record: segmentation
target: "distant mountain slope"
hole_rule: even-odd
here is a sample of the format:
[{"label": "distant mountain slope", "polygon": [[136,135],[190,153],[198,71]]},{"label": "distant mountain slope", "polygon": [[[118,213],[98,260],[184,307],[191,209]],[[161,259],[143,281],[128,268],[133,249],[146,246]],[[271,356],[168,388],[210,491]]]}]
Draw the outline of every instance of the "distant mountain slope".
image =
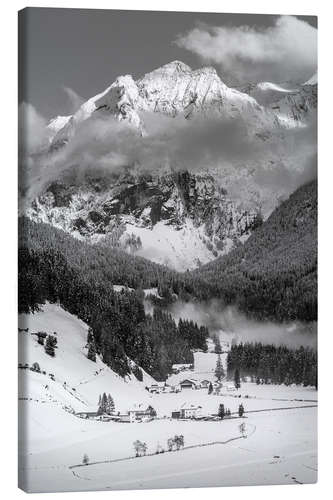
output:
[{"label": "distant mountain slope", "polygon": [[260,228],[255,231],[243,246],[192,273],[196,276],[209,283],[218,296],[227,302],[236,304],[241,310],[260,319],[287,320],[301,319],[310,321],[317,319],[317,182],[313,181],[300,188],[276,209]]},{"label": "distant mountain slope", "polygon": [[226,253],[239,241],[244,241],[260,222],[260,213],[257,209],[247,210],[236,206],[211,175],[202,175],[183,172],[155,176],[126,174],[115,180],[106,178],[83,183],[79,186],[69,181],[55,182],[50,185],[44,194],[34,201],[28,212],[29,217],[34,221],[49,223],[64,230],[76,237],[92,243],[101,242],[124,249],[129,253],[138,255],[180,271],[196,267]]},{"label": "distant mountain slope", "polygon": [[[141,258],[128,255],[124,252],[101,244],[91,245],[77,240],[63,232],[44,224],[37,224],[25,219],[21,220],[22,252],[27,245],[30,251],[46,254],[54,252],[62,256],[68,267],[88,281],[100,281],[104,286],[124,284],[136,289],[157,287],[164,301],[174,300],[173,294],[181,300],[194,300],[207,301],[214,298],[221,300],[225,304],[235,304],[245,313],[259,319],[271,319],[275,321],[288,321],[296,319],[312,321],[317,319],[317,183],[314,181],[300,188],[281,204],[263,224],[257,228],[246,242],[226,255],[191,272],[179,273]],[[37,276],[28,288],[29,295],[33,292],[38,280]],[[23,295],[22,304],[26,301]]]}]

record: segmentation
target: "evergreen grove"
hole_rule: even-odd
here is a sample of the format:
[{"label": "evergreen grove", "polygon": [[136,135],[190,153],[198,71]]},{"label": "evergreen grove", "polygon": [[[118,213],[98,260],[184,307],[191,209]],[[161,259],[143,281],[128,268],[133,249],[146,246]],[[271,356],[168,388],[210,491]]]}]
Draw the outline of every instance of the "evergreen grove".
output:
[{"label": "evergreen grove", "polygon": [[317,353],[314,349],[301,347],[296,349],[289,348],[285,346],[279,346],[248,342],[232,346],[227,358],[227,363],[228,377],[235,377],[235,373],[240,372],[242,376],[250,376],[255,379],[257,383],[292,384],[302,384],[305,386],[313,386],[317,387]]}]

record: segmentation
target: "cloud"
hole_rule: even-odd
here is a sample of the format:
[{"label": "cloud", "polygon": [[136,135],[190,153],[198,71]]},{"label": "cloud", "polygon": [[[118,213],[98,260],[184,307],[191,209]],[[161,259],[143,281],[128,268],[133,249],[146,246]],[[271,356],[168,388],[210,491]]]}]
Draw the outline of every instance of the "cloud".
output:
[{"label": "cloud", "polygon": [[48,133],[46,127],[47,123],[44,117],[38,113],[36,109],[30,104],[23,101],[19,106],[18,110],[19,140],[19,149],[21,153],[28,154],[33,154],[40,150],[45,144]]},{"label": "cloud", "polygon": [[[25,199],[32,199],[29,195],[30,190],[40,174],[40,168],[36,159],[40,153],[48,144],[49,131],[46,126],[47,122],[43,116],[39,114],[35,108],[30,103],[22,102],[18,108],[18,161],[20,202]],[[40,192],[38,190],[33,192]]]},{"label": "cloud", "polygon": [[[248,178],[240,180],[241,184],[247,186],[250,178],[254,186],[267,188],[272,191],[281,190],[283,194],[288,194],[299,185],[299,181],[309,175],[307,171],[312,169],[311,159],[316,151],[315,135],[312,124],[302,128],[286,130],[281,138],[281,130],[271,127],[269,140],[258,139],[253,133],[249,133],[247,124],[242,117],[230,119],[226,117],[205,117],[199,116],[187,121],[182,115],[173,118],[154,113],[143,113],[141,117],[145,125],[146,134],[142,136],[138,129],[124,121],[120,122],[110,115],[96,114],[76,126],[73,136],[67,145],[52,153],[35,154],[34,148],[21,160],[27,181],[24,185],[23,195],[27,203],[40,194],[51,182],[62,177],[72,183],[81,183],[83,177],[91,174],[106,178],[123,173],[128,169],[134,169],[139,173],[157,173],[166,168],[179,171],[186,170],[193,172],[205,170],[222,172],[225,167],[229,167],[229,183],[226,187],[231,194],[239,193],[238,172],[246,170]],[[40,130],[42,122],[39,116],[29,108],[32,114],[29,136],[35,129],[37,143],[42,139],[43,135]],[[275,158],[274,165],[268,160]]]},{"label": "cloud", "polygon": [[271,27],[262,28],[251,26],[226,27],[228,26],[213,27],[201,25],[178,37],[175,42],[180,47],[195,53],[202,61],[219,65],[222,73],[222,79],[229,83],[236,83],[268,81],[283,82],[290,80],[305,81],[317,71],[317,29],[293,16],[282,16],[277,18],[275,25]]},{"label": "cloud", "polygon": [[74,114],[84,102],[84,99],[79,95],[71,88],[66,86],[62,87],[66,95],[69,103],[69,106],[67,106],[68,112],[68,114]]}]

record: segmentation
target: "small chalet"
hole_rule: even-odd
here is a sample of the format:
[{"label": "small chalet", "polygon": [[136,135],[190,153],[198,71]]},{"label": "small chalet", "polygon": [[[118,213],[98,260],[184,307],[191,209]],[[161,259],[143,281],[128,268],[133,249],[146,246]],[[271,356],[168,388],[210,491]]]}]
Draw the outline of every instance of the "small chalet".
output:
[{"label": "small chalet", "polygon": [[215,395],[219,395],[222,389],[223,385],[221,382],[214,382],[213,385],[213,392]]},{"label": "small chalet", "polygon": [[176,411],[172,411],[171,416],[174,419],[179,419],[180,417],[181,412],[178,410],[174,410]]},{"label": "small chalet", "polygon": [[181,372],[181,371],[193,369],[193,364],[175,364],[173,365],[172,366],[172,372],[175,374],[177,374]]},{"label": "small chalet", "polygon": [[186,403],[185,403],[181,406],[180,411],[180,418],[188,419],[189,418],[197,418],[201,416],[202,407]]},{"label": "small chalet", "polygon": [[128,411],[130,422],[139,421],[149,420],[154,418],[155,416],[156,418],[156,412],[152,406],[148,406],[145,410],[142,405],[139,405],[134,407]]},{"label": "small chalet", "polygon": [[201,388],[208,388],[208,387],[210,383],[210,381],[208,380],[202,380],[200,383]]},{"label": "small chalet", "polygon": [[178,392],[179,390],[176,386],[167,384],[166,382],[156,382],[151,385],[151,386],[145,388],[151,393],[159,394],[162,393],[167,393]]},{"label": "small chalet", "polygon": [[182,390],[187,389],[198,389],[200,386],[199,382],[197,380],[191,379],[186,379],[181,382],[180,383],[179,385]]},{"label": "small chalet", "polygon": [[171,387],[169,385],[164,382],[154,382],[149,388],[148,386],[148,391],[154,394],[159,394],[162,392],[167,392],[166,389],[167,387]]}]

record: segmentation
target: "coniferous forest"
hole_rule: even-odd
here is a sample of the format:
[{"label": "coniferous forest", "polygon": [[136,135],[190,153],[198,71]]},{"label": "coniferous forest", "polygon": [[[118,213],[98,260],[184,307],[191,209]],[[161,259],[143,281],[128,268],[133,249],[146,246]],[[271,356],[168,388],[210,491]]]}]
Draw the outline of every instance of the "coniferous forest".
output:
[{"label": "coniferous forest", "polygon": [[[189,363],[193,361],[192,348],[206,349],[206,339],[209,335],[208,330],[191,321],[180,321],[178,325],[168,312],[156,307],[152,315],[145,314],[142,287],[156,285],[163,279],[168,270],[144,260],[131,257],[124,253],[85,244],[48,225],[34,223],[27,219],[20,219],[19,269],[19,312],[24,313],[37,311],[47,300],[52,303],[59,302],[64,308],[84,321],[91,327],[94,337],[97,350],[102,356],[105,363],[121,375],[127,375],[131,370],[128,357],[157,379],[164,379],[171,371],[172,364],[179,362]],[[139,287],[134,290],[128,287],[119,293],[114,290],[113,285],[120,282]],[[126,276],[122,276],[113,274],[126,271]],[[138,285],[141,274],[146,279]]]},{"label": "coniferous forest", "polygon": [[[128,357],[159,380],[170,374],[172,363],[193,362],[192,349],[205,349],[209,331],[191,321],[182,320],[177,324],[164,307],[177,300],[207,303],[211,299],[219,300],[222,308],[230,303],[252,318],[281,322],[297,320],[317,321],[317,183],[312,182],[300,188],[276,209],[263,225],[257,228],[246,242],[225,256],[193,271],[178,272],[104,244],[89,245],[47,224],[33,222],[23,216],[19,221],[19,312],[34,312],[45,302],[59,302],[64,308],[84,321],[92,328],[97,351],[108,365],[122,376],[130,372]],[[155,309],[152,315],[145,313],[143,289],[156,287],[163,299],[155,299]],[[121,293],[114,291],[113,284],[126,286]]]},{"label": "coniferous forest", "polygon": [[317,354],[315,350],[308,348],[301,347],[297,349],[289,348],[285,346],[276,346],[272,344],[252,343],[248,342],[232,346],[228,354],[227,363],[228,377],[233,378],[236,369],[240,370],[242,376],[249,376],[258,383],[269,383],[290,385],[293,384],[302,384],[305,386],[313,386],[317,387]]}]

